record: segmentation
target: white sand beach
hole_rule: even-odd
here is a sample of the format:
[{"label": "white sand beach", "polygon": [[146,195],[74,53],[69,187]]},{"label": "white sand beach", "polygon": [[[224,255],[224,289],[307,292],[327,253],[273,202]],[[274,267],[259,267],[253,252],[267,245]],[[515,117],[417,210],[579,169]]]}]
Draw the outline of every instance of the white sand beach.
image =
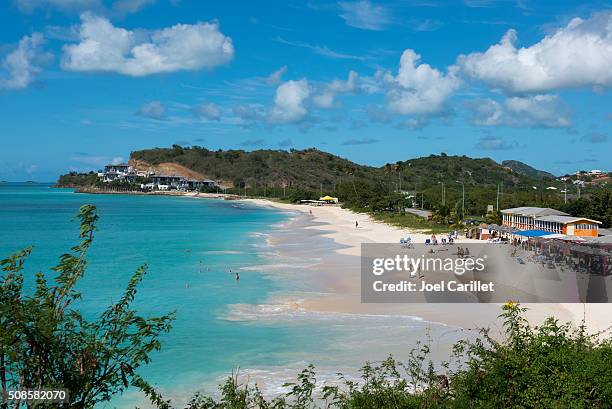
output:
[{"label": "white sand beach", "polygon": [[[426,320],[464,328],[477,328],[488,327],[492,329],[492,333],[501,328],[501,322],[498,316],[501,311],[500,304],[468,303],[437,304],[432,303],[386,304],[370,304],[360,303],[360,275],[359,260],[361,243],[396,243],[408,233],[416,243],[422,243],[432,235],[391,226],[374,220],[366,214],[361,214],[336,206],[316,206],[287,204],[259,199],[246,199],[251,203],[283,210],[300,212],[312,221],[312,225],[305,228],[317,230],[320,235],[331,239],[340,246],[334,252],[345,257],[340,261],[322,253],[315,254],[322,260],[317,270],[325,274],[313,274],[313,278],[324,286],[327,295],[303,299],[295,307],[313,311],[364,314],[399,315],[417,316]],[[533,303],[523,305],[528,308],[527,318],[534,325],[539,325],[546,317],[553,316],[564,322],[570,321],[577,325],[584,319],[590,333],[604,332],[612,323],[612,306],[608,304],[571,304]],[[476,241],[460,237],[458,243],[466,243]],[[354,227],[357,220],[358,228]]]}]

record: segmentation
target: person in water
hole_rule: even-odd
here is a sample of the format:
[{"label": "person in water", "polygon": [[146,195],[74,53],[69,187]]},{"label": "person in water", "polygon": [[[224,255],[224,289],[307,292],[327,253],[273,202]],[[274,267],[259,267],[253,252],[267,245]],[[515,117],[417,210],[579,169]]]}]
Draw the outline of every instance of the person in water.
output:
[{"label": "person in water", "polygon": [[239,273],[237,272],[236,271],[235,276],[236,282],[238,283],[240,279]]}]

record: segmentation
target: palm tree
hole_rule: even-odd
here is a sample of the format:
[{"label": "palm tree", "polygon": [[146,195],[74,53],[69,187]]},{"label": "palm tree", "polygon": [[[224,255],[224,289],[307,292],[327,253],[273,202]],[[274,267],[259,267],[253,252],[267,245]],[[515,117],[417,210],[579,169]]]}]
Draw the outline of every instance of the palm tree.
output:
[{"label": "palm tree", "polygon": [[394,167],[394,169],[398,175],[399,183],[399,190],[401,193],[401,173],[403,169],[403,165],[401,161],[397,161]]}]

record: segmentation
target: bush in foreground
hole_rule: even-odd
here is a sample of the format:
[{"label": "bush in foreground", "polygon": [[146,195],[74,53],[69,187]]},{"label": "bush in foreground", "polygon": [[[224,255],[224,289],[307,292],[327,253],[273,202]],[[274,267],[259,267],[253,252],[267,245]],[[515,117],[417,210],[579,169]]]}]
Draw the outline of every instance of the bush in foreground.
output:
[{"label": "bush in foreground", "polygon": [[[140,267],[132,276],[122,297],[93,320],[86,319],[75,307],[82,295],[76,290],[79,281],[85,274],[87,265],[86,256],[92,241],[98,218],[94,205],[81,206],[78,216],[81,223],[79,244],[60,257],[60,261],[51,274],[36,273],[36,281],[33,289],[24,288],[24,264],[32,249],[26,248],[1,261],[2,274],[0,278],[0,380],[3,397],[9,391],[32,389],[66,389],[70,392],[68,402],[50,404],[46,407],[90,408],[98,403],[107,401],[131,385],[147,390],[148,385],[137,373],[138,367],[149,362],[151,352],[160,348],[159,336],[170,330],[173,315],[150,318],[140,317],[132,307],[138,284],[146,274],[146,266]],[[3,398],[0,407],[9,408]],[[54,281],[47,280],[49,275],[55,275]],[[12,403],[11,408],[26,406]]]},{"label": "bush in foreground", "polygon": [[560,324],[555,318],[549,318],[540,327],[531,327],[523,317],[526,309],[515,303],[511,302],[504,305],[502,315],[506,337],[501,341],[493,339],[487,330],[480,330],[480,336],[474,341],[460,341],[455,345],[449,361],[442,364],[443,373],[436,373],[433,363],[428,359],[429,351],[427,344],[420,344],[412,350],[404,363],[391,357],[378,364],[367,363],[361,370],[361,382],[349,381],[340,374],[338,379],[340,386],[317,386],[315,370],[311,365],[298,375],[297,382],[285,384],[291,392],[271,400],[266,400],[256,386],[239,384],[237,376],[229,377],[221,387],[219,400],[198,395],[192,399],[187,409],[256,408],[337,408],[345,409],[406,408],[612,408],[612,344],[610,339],[598,340],[600,334],[588,335],[584,326],[575,328],[568,324]]}]

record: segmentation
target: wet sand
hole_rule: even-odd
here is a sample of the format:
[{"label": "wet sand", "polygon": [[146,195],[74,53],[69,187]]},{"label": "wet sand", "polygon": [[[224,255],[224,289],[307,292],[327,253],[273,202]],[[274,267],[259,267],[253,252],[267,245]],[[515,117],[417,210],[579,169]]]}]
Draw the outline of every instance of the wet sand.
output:
[{"label": "wet sand", "polygon": [[[314,312],[410,316],[418,317],[428,321],[469,329],[486,327],[501,336],[501,321],[498,317],[501,311],[501,304],[469,303],[414,303],[392,304],[366,304],[361,302],[360,285],[360,243],[398,243],[400,238],[410,234],[414,243],[422,243],[431,235],[395,227],[372,220],[368,215],[355,213],[337,206],[315,206],[287,204],[258,199],[249,199],[246,201],[259,205],[294,212],[295,216],[271,238],[271,243],[281,256],[293,259],[298,263],[310,262],[310,267],[292,279],[314,290],[310,293],[300,294],[300,299],[285,299],[288,306]],[[546,317],[554,316],[562,322],[571,321],[578,326],[584,318],[589,332],[594,333],[606,330],[612,323],[612,306],[608,304],[587,304],[532,303],[523,305],[528,308],[527,317],[532,325],[540,325]],[[326,240],[324,246],[315,244],[313,237]],[[458,244],[477,241],[459,237]]]}]

